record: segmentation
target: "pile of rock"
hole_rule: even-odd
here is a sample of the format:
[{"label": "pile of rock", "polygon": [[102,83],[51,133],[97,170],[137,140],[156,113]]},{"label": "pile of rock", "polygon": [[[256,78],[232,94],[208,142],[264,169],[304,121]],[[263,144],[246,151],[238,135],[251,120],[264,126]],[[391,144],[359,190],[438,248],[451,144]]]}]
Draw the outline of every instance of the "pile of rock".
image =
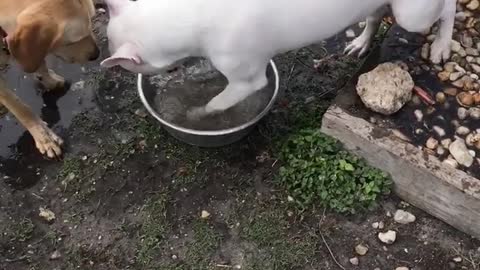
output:
[{"label": "pile of rock", "polygon": [[[480,106],[480,18],[479,0],[458,0],[457,11],[455,23],[454,40],[451,45],[452,55],[450,61],[442,65],[435,65],[434,69],[437,73],[438,77],[441,81],[450,83],[455,88],[451,88],[444,94],[452,95],[456,95],[459,103],[464,107]],[[435,38],[435,34],[430,34],[427,38],[428,42],[423,45],[421,52],[421,56],[426,60],[428,59],[430,50],[431,43]],[[437,29],[433,29],[433,33],[436,33]]]},{"label": "pile of rock", "polygon": [[[458,0],[454,34],[454,40],[451,46],[452,54],[450,60],[443,65],[434,65],[433,69],[441,81],[450,86],[437,93],[435,98],[438,106],[449,107],[453,105],[449,101],[449,97],[453,97],[454,102],[458,103],[457,118],[449,123],[455,130],[454,137],[445,138],[445,127],[437,126],[432,127],[432,136],[426,141],[425,150],[434,155],[445,157],[444,163],[456,167],[460,166],[469,167],[475,164],[480,165],[480,159],[476,157],[480,150],[480,122],[475,129],[468,128],[466,123],[470,123],[470,127],[475,126],[474,123],[480,120],[480,4],[479,0]],[[421,48],[421,57],[428,62],[431,43],[436,35],[430,34],[427,38],[427,43]],[[423,121],[423,111],[418,109],[414,113],[418,122]],[[423,69],[429,69],[428,65],[422,65]],[[438,29],[432,29],[432,33],[435,33]],[[424,113],[429,113],[427,108]]]}]

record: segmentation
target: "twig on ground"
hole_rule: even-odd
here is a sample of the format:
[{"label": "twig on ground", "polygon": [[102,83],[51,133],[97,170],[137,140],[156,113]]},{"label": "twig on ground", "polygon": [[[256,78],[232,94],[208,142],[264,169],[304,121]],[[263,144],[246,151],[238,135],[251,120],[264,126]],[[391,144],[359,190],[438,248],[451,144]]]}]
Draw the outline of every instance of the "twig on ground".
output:
[{"label": "twig on ground", "polygon": [[321,230],[322,224],[325,219],[326,216],[325,215],[326,210],[325,207],[322,216],[322,217],[319,222],[319,233],[321,237],[324,244],[328,250],[332,258],[337,265],[337,266],[343,270],[345,270],[345,267],[339,263],[334,255],[325,238]]},{"label": "twig on ground", "polygon": [[29,258],[29,256],[25,255],[23,255],[17,258],[11,259],[5,259],[4,262],[7,263],[12,263],[25,260]]},{"label": "twig on ground", "polygon": [[343,269],[344,270],[346,269],[338,262],[333,254],[333,253],[325,239],[323,234],[320,230],[319,232],[321,237],[330,254],[332,258],[339,268]]}]

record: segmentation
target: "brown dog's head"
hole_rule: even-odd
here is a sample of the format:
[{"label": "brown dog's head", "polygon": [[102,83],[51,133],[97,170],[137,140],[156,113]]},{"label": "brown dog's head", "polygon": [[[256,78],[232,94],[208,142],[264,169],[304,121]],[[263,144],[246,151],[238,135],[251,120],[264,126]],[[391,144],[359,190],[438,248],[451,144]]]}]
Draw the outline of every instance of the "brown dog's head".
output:
[{"label": "brown dog's head", "polygon": [[91,0],[49,0],[36,2],[18,15],[16,29],[12,34],[7,36],[8,48],[13,56],[26,72],[35,72],[43,62],[48,53],[52,53],[67,62],[74,63],[82,63],[94,60],[99,57],[99,51],[92,30],[91,19],[95,13],[95,9]]}]

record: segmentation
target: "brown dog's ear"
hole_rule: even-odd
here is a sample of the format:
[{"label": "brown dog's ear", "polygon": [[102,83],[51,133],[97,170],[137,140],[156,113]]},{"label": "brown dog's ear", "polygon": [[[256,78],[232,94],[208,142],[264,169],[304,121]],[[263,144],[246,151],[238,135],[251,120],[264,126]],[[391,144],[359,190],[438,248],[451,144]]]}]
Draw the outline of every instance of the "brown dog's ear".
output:
[{"label": "brown dog's ear", "polygon": [[33,73],[38,69],[51,49],[57,45],[61,37],[60,26],[52,19],[45,15],[38,14],[32,15],[22,15],[17,18],[17,27],[12,35],[7,36],[8,47],[10,52],[26,73]]}]

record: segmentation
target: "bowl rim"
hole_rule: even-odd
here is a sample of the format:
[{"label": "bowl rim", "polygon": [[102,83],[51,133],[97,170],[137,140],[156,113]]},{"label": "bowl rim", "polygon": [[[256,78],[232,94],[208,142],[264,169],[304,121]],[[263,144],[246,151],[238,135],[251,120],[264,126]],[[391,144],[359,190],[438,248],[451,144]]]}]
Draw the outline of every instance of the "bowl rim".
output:
[{"label": "bowl rim", "polygon": [[275,62],[272,60],[270,60],[269,64],[272,68],[274,74],[275,84],[275,88],[272,96],[269,102],[263,110],[256,117],[249,121],[239,126],[231,128],[219,130],[200,130],[185,128],[172,123],[166,121],[151,107],[144,94],[143,87],[143,76],[140,72],[137,77],[137,87],[138,93],[143,104],[146,108],[148,112],[162,124],[172,129],[185,133],[194,135],[209,136],[215,136],[231,134],[246,129],[260,121],[270,110],[276,101],[279,93],[280,80],[278,71]]}]

